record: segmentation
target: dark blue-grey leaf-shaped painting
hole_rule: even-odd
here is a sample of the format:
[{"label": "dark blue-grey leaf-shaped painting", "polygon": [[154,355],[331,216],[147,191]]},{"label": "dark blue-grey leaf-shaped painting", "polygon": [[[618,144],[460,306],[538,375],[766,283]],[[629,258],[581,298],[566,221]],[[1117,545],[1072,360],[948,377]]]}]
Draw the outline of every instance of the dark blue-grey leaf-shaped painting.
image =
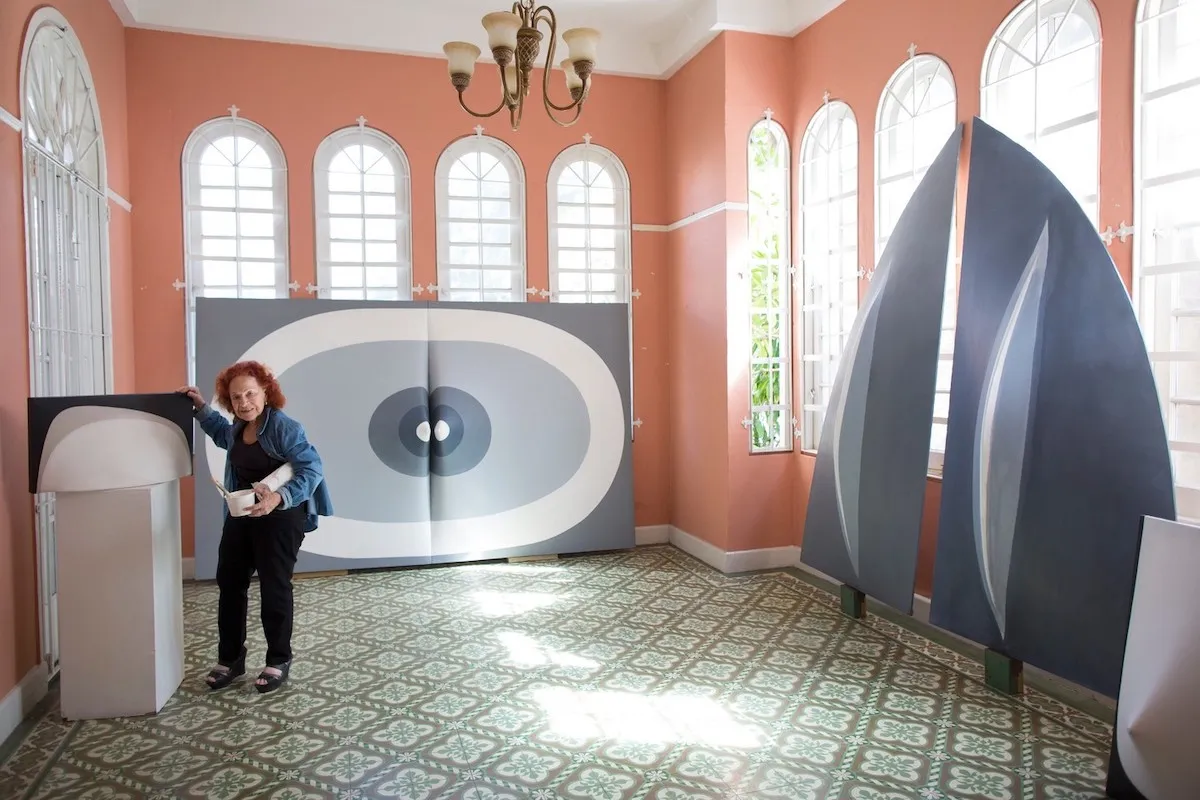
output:
[{"label": "dark blue-grey leaf-shaped painting", "polygon": [[869,290],[852,327],[834,383],[823,425],[800,557],[805,564],[906,613],[911,614],[926,482],[942,315],[962,132],[961,124],[950,136],[916,188],[882,254]]},{"label": "dark blue-grey leaf-shaped painting", "polygon": [[951,393],[931,615],[934,624],[1111,697],[1116,697],[1131,601],[1141,516],[1175,519],[1172,472],[1160,403],[1144,342],[1128,294],[1094,226],[1062,183],[1026,149],[978,119],[974,120]]}]

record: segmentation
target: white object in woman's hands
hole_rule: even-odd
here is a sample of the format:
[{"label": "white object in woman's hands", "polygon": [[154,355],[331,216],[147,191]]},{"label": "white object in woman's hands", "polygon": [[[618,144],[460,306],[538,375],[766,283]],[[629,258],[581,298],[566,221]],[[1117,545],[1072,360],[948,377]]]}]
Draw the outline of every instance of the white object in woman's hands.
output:
[{"label": "white object in woman's hands", "polygon": [[185,395],[191,399],[195,408],[200,409],[205,405],[205,401],[202,395],[196,386],[184,386],[176,390],[176,393]]},{"label": "white object in woman's hands", "polygon": [[246,509],[245,513],[254,517],[267,515],[276,509],[282,501],[281,495],[278,492],[270,491],[258,502]]},{"label": "white object in woman's hands", "polygon": [[231,493],[225,493],[226,502],[232,517],[241,517],[251,515],[253,510],[257,507],[255,490],[251,489],[249,490],[238,490]]}]

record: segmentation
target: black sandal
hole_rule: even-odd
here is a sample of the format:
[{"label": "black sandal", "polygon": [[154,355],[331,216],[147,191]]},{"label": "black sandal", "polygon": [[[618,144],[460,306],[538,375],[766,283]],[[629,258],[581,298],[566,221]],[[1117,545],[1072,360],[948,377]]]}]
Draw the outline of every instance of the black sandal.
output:
[{"label": "black sandal", "polygon": [[283,683],[287,681],[290,669],[291,661],[275,665],[266,665],[270,668],[280,670],[281,674],[277,675],[268,674],[265,670],[257,677],[266,682],[260,685],[256,680],[255,687],[259,693],[267,693],[279,688]]},{"label": "black sandal", "polygon": [[223,670],[214,667],[208,674],[206,684],[211,691],[223,689],[239,677],[245,674],[245,652],[233,665],[218,664],[227,668]]}]

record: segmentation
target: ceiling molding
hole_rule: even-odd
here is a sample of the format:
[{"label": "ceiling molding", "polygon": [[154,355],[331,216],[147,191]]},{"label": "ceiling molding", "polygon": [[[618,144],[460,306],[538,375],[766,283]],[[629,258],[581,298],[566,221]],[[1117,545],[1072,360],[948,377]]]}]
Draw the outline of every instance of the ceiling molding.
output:
[{"label": "ceiling molding", "polygon": [[138,0],[109,0],[110,4],[125,26],[132,26],[136,24],[136,8]]},{"label": "ceiling molding", "polygon": [[[440,0],[436,3],[407,4],[389,0],[341,0],[336,4],[306,0],[109,0],[126,26],[231,38],[443,58],[441,47],[445,41],[471,40],[485,51],[480,61],[491,61],[484,32],[478,18],[505,5],[501,0]],[[586,0],[552,0],[562,29],[579,26],[596,27],[602,34],[598,73],[663,79],[671,76],[722,31],[738,31],[791,37],[846,0]]]}]

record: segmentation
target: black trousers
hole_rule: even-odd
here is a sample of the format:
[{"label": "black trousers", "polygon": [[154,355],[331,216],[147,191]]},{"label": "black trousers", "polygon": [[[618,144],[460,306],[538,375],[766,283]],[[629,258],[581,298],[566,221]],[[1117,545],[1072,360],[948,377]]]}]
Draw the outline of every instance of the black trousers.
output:
[{"label": "black trousers", "polygon": [[257,571],[260,579],[261,621],[267,644],[265,666],[278,666],[292,659],[291,640],[293,625],[293,571],[303,539],[304,507],[300,506],[259,517],[226,517],[219,548],[216,578],[219,590],[218,615],[219,640],[218,661],[225,665],[232,665],[244,656],[247,631],[248,589],[252,574]]}]

